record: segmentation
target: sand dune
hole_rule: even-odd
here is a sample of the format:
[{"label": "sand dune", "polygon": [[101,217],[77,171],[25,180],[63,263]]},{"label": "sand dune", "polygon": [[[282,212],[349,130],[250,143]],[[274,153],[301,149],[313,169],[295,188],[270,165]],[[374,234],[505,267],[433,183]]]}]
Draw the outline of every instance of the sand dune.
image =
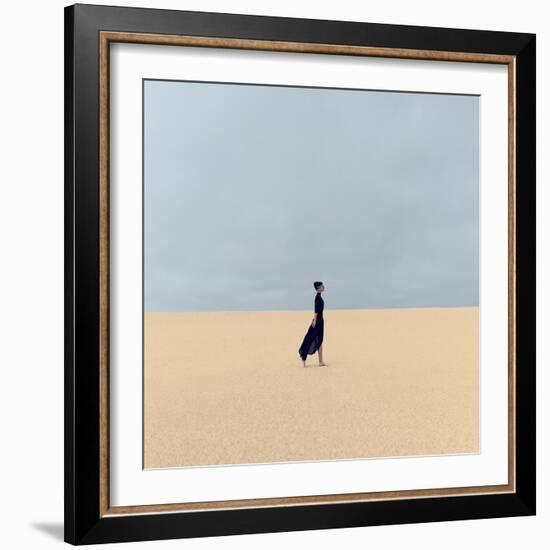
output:
[{"label": "sand dune", "polygon": [[324,359],[328,367],[317,367],[318,355],[308,357],[309,368],[303,368],[297,351],[312,316],[310,311],[145,313],[144,324],[144,451],[146,468],[425,455],[479,452],[479,308],[473,307],[325,311]]}]

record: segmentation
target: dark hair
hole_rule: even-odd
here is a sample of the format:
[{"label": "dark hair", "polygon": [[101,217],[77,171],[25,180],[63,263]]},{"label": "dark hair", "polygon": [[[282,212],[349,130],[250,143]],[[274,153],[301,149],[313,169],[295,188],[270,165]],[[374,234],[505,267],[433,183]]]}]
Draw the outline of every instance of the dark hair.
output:
[{"label": "dark hair", "polygon": [[313,283],[313,285],[316,290],[322,285],[324,284],[320,281],[317,281]]}]

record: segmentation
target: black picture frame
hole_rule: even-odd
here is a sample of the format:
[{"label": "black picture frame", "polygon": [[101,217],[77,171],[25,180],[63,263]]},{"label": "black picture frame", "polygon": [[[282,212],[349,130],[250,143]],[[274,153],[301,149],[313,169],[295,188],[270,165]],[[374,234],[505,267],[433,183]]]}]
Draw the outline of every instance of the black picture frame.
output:
[{"label": "black picture frame", "polygon": [[[535,183],[535,84],[536,38],[534,34],[261,16],[77,4],[65,7],[65,207],[64,294],[65,302],[65,451],[65,541],[75,545],[287,531],[534,515],[536,510],[535,337],[536,198]],[[496,54],[515,58],[515,194],[516,290],[515,297],[516,331],[515,408],[515,491],[502,494],[481,494],[394,499],[323,504],[118,515],[101,514],[100,494],[100,322],[100,148],[99,31],[199,36],[264,41],[278,41],[410,50]]]}]

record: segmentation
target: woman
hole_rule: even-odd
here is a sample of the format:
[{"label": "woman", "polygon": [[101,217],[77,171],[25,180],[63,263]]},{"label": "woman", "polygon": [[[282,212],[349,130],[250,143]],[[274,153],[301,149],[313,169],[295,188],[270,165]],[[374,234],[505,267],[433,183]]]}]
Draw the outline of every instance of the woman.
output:
[{"label": "woman", "polygon": [[314,316],[311,325],[310,325],[301,345],[299,349],[299,354],[302,360],[304,368],[306,365],[306,361],[307,355],[313,355],[317,350],[319,357],[319,366],[328,366],[323,362],[322,351],[322,345],[324,333],[324,321],[323,317],[324,301],[320,295],[325,289],[324,285],[320,280],[313,283],[314,287],[317,292],[314,302]]}]

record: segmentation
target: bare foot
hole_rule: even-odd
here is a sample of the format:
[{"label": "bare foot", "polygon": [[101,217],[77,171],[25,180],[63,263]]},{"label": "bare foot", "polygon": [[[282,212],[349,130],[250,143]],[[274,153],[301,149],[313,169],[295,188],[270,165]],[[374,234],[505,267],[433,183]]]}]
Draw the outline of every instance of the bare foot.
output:
[{"label": "bare foot", "polygon": [[328,366],[326,363],[322,362],[321,363],[320,361],[319,366]]}]

